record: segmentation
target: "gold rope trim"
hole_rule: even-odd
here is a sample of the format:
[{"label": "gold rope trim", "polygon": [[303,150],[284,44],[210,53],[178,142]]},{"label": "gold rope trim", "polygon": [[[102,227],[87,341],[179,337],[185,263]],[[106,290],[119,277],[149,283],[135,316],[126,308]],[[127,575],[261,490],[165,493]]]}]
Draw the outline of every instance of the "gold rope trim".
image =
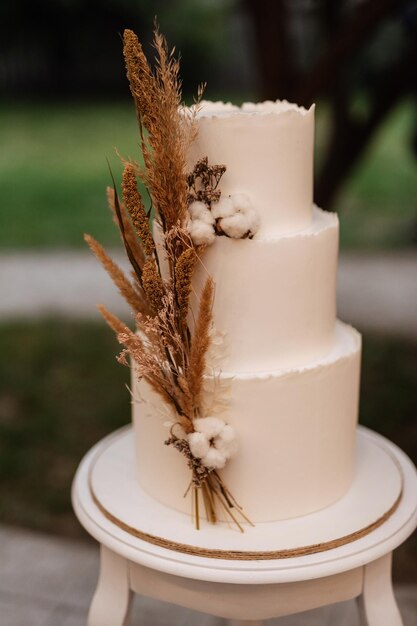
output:
[{"label": "gold rope trim", "polygon": [[[387,521],[397,509],[402,498],[403,492],[403,486],[399,495],[393,505],[380,517],[376,521],[361,529],[337,539],[292,549],[272,551],[251,551],[225,550],[204,548],[172,541],[140,530],[130,526],[108,511],[102,504],[97,497],[92,486],[92,476],[93,462],[90,468],[88,480],[90,493],[96,506],[109,521],[132,536],[157,546],[195,556],[229,560],[264,560],[285,559],[314,554],[337,548],[355,541],[374,531]],[[403,483],[403,477],[401,469],[395,459],[393,459],[400,471]]]}]

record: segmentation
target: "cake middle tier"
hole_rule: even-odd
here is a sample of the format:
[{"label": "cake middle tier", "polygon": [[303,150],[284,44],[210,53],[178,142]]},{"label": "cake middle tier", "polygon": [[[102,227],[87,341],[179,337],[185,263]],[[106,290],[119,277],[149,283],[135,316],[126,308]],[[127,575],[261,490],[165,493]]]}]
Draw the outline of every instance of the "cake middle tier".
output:
[{"label": "cake middle tier", "polygon": [[[224,346],[222,358],[222,371],[255,372],[303,366],[328,353],[333,345],[336,314],[336,280],[338,249],[338,219],[336,215],[314,208],[312,225],[303,231],[294,234],[272,238],[260,238],[240,240],[218,237],[213,245],[208,247],[202,255],[202,262],[196,271],[193,283],[195,293],[199,294],[208,275],[215,281],[215,293],[213,315],[215,329],[224,335]],[[197,305],[193,297],[191,302],[195,316]],[[192,328],[192,315],[189,322]]]}]

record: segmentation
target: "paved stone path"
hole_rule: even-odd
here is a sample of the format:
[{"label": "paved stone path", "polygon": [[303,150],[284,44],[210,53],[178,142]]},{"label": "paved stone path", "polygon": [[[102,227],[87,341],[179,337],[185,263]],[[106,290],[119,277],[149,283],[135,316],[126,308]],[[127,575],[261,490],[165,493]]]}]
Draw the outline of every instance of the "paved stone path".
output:
[{"label": "paved stone path", "polygon": [[[98,550],[96,546],[39,534],[29,531],[0,526],[0,626],[85,626],[87,613],[98,575]],[[223,620],[194,612],[136,595],[133,613],[132,626],[226,626]],[[358,621],[355,602],[351,601],[286,618],[268,621],[268,626],[358,626]],[[400,585],[395,590],[405,626],[417,626],[417,585]]]},{"label": "paved stone path", "polygon": [[[105,303],[109,309],[121,315],[127,315],[127,310],[112,283],[93,257],[87,252],[66,252],[53,253],[38,252],[29,254],[13,253],[0,255],[0,318],[17,318],[53,314],[91,318],[98,316],[96,303]],[[417,251],[377,254],[343,254],[340,259],[338,281],[338,312],[340,318],[356,326],[360,330],[370,330],[417,337]],[[125,268],[127,262],[116,253],[114,258]]]}]

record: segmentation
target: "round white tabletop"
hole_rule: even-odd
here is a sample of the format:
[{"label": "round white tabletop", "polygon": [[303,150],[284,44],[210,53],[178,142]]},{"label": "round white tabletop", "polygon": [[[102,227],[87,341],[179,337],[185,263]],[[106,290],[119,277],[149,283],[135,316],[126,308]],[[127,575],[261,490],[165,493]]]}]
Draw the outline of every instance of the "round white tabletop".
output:
[{"label": "round white tabletop", "polygon": [[[173,528],[173,521],[188,525],[191,544],[195,543],[195,533],[204,538],[204,530],[195,531],[190,518],[151,501],[141,493],[139,486],[135,482],[132,455],[133,444],[130,426],[114,433],[100,442],[87,453],[80,465],[73,483],[73,505],[78,518],[87,531],[103,545],[132,562],[173,575],[205,581],[242,584],[286,583],[325,577],[365,565],[392,551],[406,539],[417,526],[417,472],[409,458],[396,446],[381,436],[363,427],[358,428],[358,446],[367,460],[356,481],[355,486],[343,501],[325,510],[298,519],[298,536],[302,546],[327,539],[323,534],[323,520],[328,519],[329,540],[355,530],[360,518],[352,512],[351,516],[347,515],[348,509],[363,501],[369,488],[369,497],[361,513],[362,525],[378,518],[391,506],[392,510],[379,524],[355,540],[321,551],[288,558],[244,559],[234,560],[191,554],[156,545],[136,536],[113,519],[129,520],[137,497],[155,507],[159,524],[152,524],[153,511],[146,516],[141,508],[146,530],[154,528],[161,533],[161,520],[166,528]],[[264,549],[270,544],[272,549],[285,545],[286,538],[294,534],[294,521],[285,520],[272,524],[257,524],[254,530],[249,528],[243,539],[238,539],[236,531],[229,529],[231,543],[242,542],[243,550],[252,542]],[[94,490],[98,490],[106,508],[98,505]],[[216,540],[216,531],[207,534],[208,545]],[[130,483],[129,504],[126,508],[126,483]],[[116,459],[108,475],[105,469]],[[107,508],[112,509],[112,515],[105,515]],[[140,508],[135,514],[140,521],[141,513]],[[372,501],[376,510],[372,513]]]}]

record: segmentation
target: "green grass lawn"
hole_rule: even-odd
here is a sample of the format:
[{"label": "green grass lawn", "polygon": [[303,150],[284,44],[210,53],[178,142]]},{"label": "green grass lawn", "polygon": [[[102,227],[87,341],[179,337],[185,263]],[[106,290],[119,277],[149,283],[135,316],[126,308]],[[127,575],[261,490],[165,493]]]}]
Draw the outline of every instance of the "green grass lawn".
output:
[{"label": "green grass lawn", "polygon": [[66,104],[3,107],[0,112],[2,126],[0,160],[0,190],[3,208],[0,214],[0,245],[7,248],[22,247],[84,247],[83,232],[97,235],[107,245],[118,241],[107,207],[105,191],[111,180],[106,159],[109,160],[116,179],[120,178],[121,166],[116,149],[124,156],[139,158],[138,135],[133,104]]},{"label": "green grass lawn", "polygon": [[[77,466],[84,453],[101,437],[130,421],[130,396],[125,386],[130,372],[115,361],[118,345],[111,332],[102,324],[45,320],[40,322],[4,324],[0,325],[0,479],[0,522],[18,525],[71,536],[85,536],[72,512],[70,501],[70,485]],[[417,462],[417,342],[370,336],[364,340],[361,404],[361,422],[388,436],[399,445]],[[417,538],[410,540],[397,556],[397,578],[416,581]]]},{"label": "green grass lawn", "polygon": [[[0,193],[2,200],[0,215],[0,244],[1,248],[56,247],[84,247],[82,234],[89,231],[108,246],[119,241],[106,208],[105,187],[111,183],[106,158],[110,161],[116,178],[120,178],[121,167],[115,149],[125,156],[139,157],[138,138],[133,104],[123,103],[0,105]],[[408,146],[413,126],[413,102],[404,102],[393,112],[340,192],[336,207],[341,217],[342,244],[347,247],[380,247],[408,245],[416,235],[417,181],[415,162]],[[318,105],[317,144],[319,151],[326,131],[326,109]]]}]

